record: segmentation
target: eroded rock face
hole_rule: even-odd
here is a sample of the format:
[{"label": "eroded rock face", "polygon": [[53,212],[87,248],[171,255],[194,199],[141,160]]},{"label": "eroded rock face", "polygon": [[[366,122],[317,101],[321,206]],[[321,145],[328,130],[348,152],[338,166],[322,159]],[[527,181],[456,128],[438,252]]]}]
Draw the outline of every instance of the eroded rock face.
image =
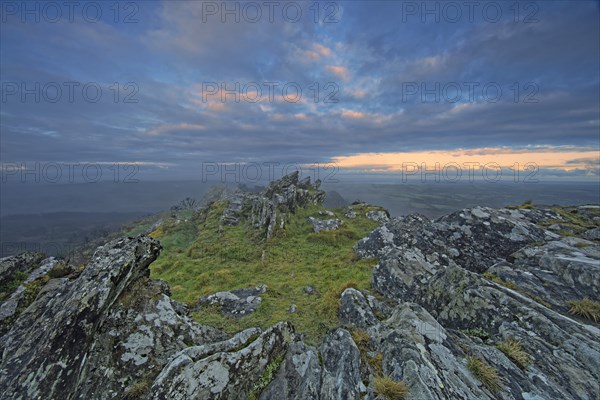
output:
[{"label": "eroded rock face", "polygon": [[129,387],[162,362],[172,352],[193,343],[215,340],[224,336],[215,330],[194,325],[187,317],[180,315],[165,293],[166,286],[148,281],[148,266],[159,254],[160,244],[147,236],[133,239],[118,239],[99,248],[87,268],[75,279],[64,278],[52,279],[45,285],[35,300],[17,319],[8,333],[0,339],[3,350],[0,381],[4,397],[14,399],[53,398],[110,398],[125,393]]},{"label": "eroded rock face", "polygon": [[152,385],[152,394],[151,398],[156,399],[240,399],[247,398],[250,393],[255,393],[259,381],[266,369],[279,358],[283,358],[294,335],[293,328],[287,323],[279,323],[263,333],[248,345],[240,350],[233,349],[234,345],[245,344],[243,339],[248,337],[249,332],[240,338],[232,340],[224,344],[218,344],[214,345],[215,354],[205,350],[194,349],[196,354],[191,354],[189,349],[175,356],[159,375]]},{"label": "eroded rock face", "polygon": [[246,218],[255,229],[265,229],[265,235],[267,239],[272,237],[277,227],[283,228],[285,224],[287,215],[295,212],[298,208],[313,204],[321,204],[325,197],[325,192],[319,189],[321,183],[318,179],[313,185],[310,181],[310,177],[300,180],[298,171],[283,177],[279,180],[271,182],[262,192],[256,193],[239,190],[232,193],[227,193],[228,206],[223,214],[223,224],[236,225],[240,223],[242,218]]},{"label": "eroded rock face", "polygon": [[5,283],[10,280],[12,275],[18,272],[28,274],[36,268],[37,268],[42,260],[46,258],[44,254],[36,252],[25,252],[14,256],[5,257],[0,259],[0,283]]},{"label": "eroded rock face", "polygon": [[389,221],[390,217],[389,212],[380,210],[376,211],[369,211],[366,213],[366,217],[377,222],[382,223],[386,223]]},{"label": "eroded rock face", "polygon": [[[356,245],[357,252],[365,257],[378,256],[380,261],[373,274],[373,287],[391,301],[399,302],[392,317],[375,322],[365,297],[353,290],[342,293],[341,319],[346,324],[366,331],[371,338],[370,351],[382,354],[384,371],[394,378],[406,382],[412,397],[440,399],[534,399],[538,398],[593,399],[600,397],[600,330],[597,323],[569,315],[568,301],[585,297],[599,301],[600,258],[598,242],[574,237],[563,237],[543,229],[561,217],[551,210],[497,210],[476,208],[463,210],[434,221],[415,215],[394,219],[376,230]],[[490,391],[465,367],[467,356],[479,358],[494,368],[500,378],[500,389]],[[494,346],[510,339],[516,339],[532,362],[525,369]],[[597,217],[593,212],[587,224],[593,224]]]}]

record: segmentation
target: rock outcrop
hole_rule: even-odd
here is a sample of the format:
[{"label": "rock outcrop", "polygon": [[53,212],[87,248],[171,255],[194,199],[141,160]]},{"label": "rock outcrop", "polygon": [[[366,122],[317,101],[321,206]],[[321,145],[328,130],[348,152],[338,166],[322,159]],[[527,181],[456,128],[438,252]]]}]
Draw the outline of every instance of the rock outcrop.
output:
[{"label": "rock outcrop", "polygon": [[[598,208],[575,208],[574,218],[549,208],[517,209],[474,208],[460,211],[433,221],[417,214],[388,220],[355,245],[356,252],[363,257],[377,257],[370,291],[347,288],[340,295],[339,323],[317,346],[308,345],[289,322],[280,322],[267,329],[250,328],[232,335],[191,321],[186,305],[171,300],[167,284],[149,279],[149,266],[158,256],[162,246],[155,240],[144,236],[114,240],[98,248],[87,267],[56,274],[56,261],[30,255],[0,260],[3,282],[19,270],[28,276],[22,287],[36,281],[40,288],[13,318],[0,340],[2,359],[0,366],[0,394],[6,399],[312,399],[383,399],[379,383],[384,377],[407,389],[409,399],[525,399],[600,399],[600,323],[572,313],[573,300],[599,301],[600,294],[600,241],[585,233],[600,225]],[[272,219],[278,220],[302,204],[319,201],[321,195],[306,182],[290,176],[259,194],[242,195],[243,202],[230,202],[230,215],[248,212],[268,234]],[[216,302],[231,317],[248,312],[265,288],[259,287],[207,295],[201,306]],[[9,309],[19,289],[15,289],[0,305],[2,312]],[[312,287],[304,288],[306,296],[319,296]],[[553,225],[568,226],[573,235],[566,235],[564,230]]]},{"label": "rock outcrop", "polygon": [[267,290],[266,284],[258,287],[238,289],[230,291],[222,291],[206,296],[201,297],[196,308],[198,310],[204,307],[217,306],[222,315],[236,318],[240,318],[255,311],[262,301],[260,295]]},{"label": "rock outcrop", "polygon": [[339,219],[321,219],[312,217],[308,217],[308,222],[312,225],[314,233],[318,233],[322,231],[336,230],[342,225],[342,221]]},{"label": "rock outcrop", "polygon": [[321,183],[318,179],[313,185],[310,181],[310,177],[300,180],[298,170],[276,181],[271,182],[262,192],[258,193],[240,190],[233,192],[227,192],[225,198],[229,202],[222,219],[224,224],[237,225],[245,218],[254,228],[264,230],[266,239],[270,239],[273,235],[276,228],[283,228],[286,221],[286,215],[293,213],[300,207],[304,207],[311,204],[321,204],[325,197],[325,192],[319,189]]}]

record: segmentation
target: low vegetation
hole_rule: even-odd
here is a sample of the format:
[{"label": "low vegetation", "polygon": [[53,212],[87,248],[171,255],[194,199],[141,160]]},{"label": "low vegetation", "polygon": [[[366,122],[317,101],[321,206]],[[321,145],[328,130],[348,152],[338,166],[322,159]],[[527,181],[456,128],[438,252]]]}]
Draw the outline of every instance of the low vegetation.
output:
[{"label": "low vegetation", "polygon": [[585,299],[571,301],[568,303],[570,307],[569,311],[572,315],[576,315],[597,322],[600,320],[600,302],[592,300],[588,298],[583,298]]},{"label": "low vegetation", "polygon": [[467,367],[476,378],[489,390],[493,393],[498,392],[501,388],[500,384],[500,380],[496,369],[477,357],[469,356],[467,359]]},{"label": "low vegetation", "polygon": [[402,400],[407,399],[408,389],[405,383],[401,381],[394,381],[391,377],[387,376],[376,376],[373,381],[374,387],[374,392],[381,398],[387,400]]},{"label": "low vegetation", "polygon": [[27,278],[29,274],[22,272],[18,271],[13,273],[10,277],[1,283],[0,284],[0,301],[2,301],[9,297]]},{"label": "low vegetation", "polygon": [[526,369],[531,363],[531,356],[526,352],[523,349],[521,342],[513,338],[510,338],[506,340],[497,344],[496,347],[501,351],[512,361],[518,366],[522,369]]},{"label": "low vegetation", "polygon": [[[360,260],[352,249],[357,240],[371,232],[379,224],[365,217],[366,212],[378,208],[361,204],[353,206],[357,218],[345,218],[345,209],[332,210],[344,225],[337,231],[325,231],[315,234],[308,220],[309,216],[319,217],[319,211],[325,210],[321,205],[298,209],[295,214],[288,215],[284,228],[277,227],[272,238],[266,241],[262,232],[252,227],[246,220],[235,226],[222,225],[221,218],[227,205],[226,201],[219,201],[199,211],[186,210],[186,215],[177,214],[177,218],[168,218],[150,235],[160,240],[163,247],[160,257],[151,266],[151,278],[168,281],[174,299],[195,305],[200,297],[221,291],[267,284],[267,291],[261,295],[263,300],[256,312],[239,319],[232,319],[221,315],[218,308],[206,307],[192,315],[196,321],[220,328],[231,333],[253,326],[259,326],[265,329],[281,320],[289,320],[305,335],[307,343],[316,344],[336,325],[340,294],[348,287],[364,289],[369,287],[373,267],[377,264],[377,260]],[[288,313],[289,304],[297,305],[297,313]],[[309,285],[315,290],[309,295],[303,290]]]},{"label": "low vegetation", "polygon": [[512,290],[518,291],[519,287],[515,284],[513,282],[507,281],[504,280],[490,272],[486,272],[482,275],[486,278],[496,283],[508,288]]},{"label": "low vegetation", "polygon": [[256,400],[263,390],[271,383],[284,360],[283,354],[268,364],[263,374],[259,380],[252,388],[248,396],[248,400]]},{"label": "low vegetation", "polygon": [[470,329],[462,330],[463,333],[469,336],[479,338],[484,341],[490,339],[491,335],[491,334],[480,327],[476,328],[474,328]]},{"label": "low vegetation", "polygon": [[150,389],[151,383],[149,380],[138,380],[130,385],[125,391],[124,400],[130,400],[139,399],[143,395]]}]

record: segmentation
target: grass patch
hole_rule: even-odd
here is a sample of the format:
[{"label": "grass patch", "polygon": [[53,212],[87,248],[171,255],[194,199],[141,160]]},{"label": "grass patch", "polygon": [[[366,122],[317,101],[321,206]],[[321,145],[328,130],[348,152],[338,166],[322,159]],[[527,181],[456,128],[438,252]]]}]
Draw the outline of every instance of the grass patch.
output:
[{"label": "grass patch", "polygon": [[73,271],[65,264],[63,262],[59,262],[52,270],[48,272],[48,275],[50,279],[61,278],[70,275]]},{"label": "grass patch", "polygon": [[490,339],[491,335],[491,334],[480,327],[477,328],[462,330],[463,333],[469,336],[479,338],[484,341]]},{"label": "grass patch", "polygon": [[148,392],[151,386],[151,382],[147,380],[140,380],[133,383],[126,388],[124,395],[124,400],[131,400],[138,399],[146,393]]},{"label": "grass patch", "polygon": [[600,321],[600,302],[592,300],[588,298],[585,298],[581,300],[568,301],[568,305],[570,306],[569,312],[570,314],[580,316],[586,319],[596,322]]},{"label": "grass patch", "polygon": [[11,295],[27,278],[29,274],[19,271],[17,271],[10,275],[9,278],[4,281],[0,284],[0,301],[3,301]]},{"label": "grass patch", "polygon": [[[292,322],[306,338],[308,344],[318,344],[338,322],[339,296],[347,287],[369,289],[372,271],[377,259],[360,260],[352,249],[357,240],[368,235],[378,224],[357,211],[357,218],[338,217],[345,223],[338,231],[325,231],[315,235],[308,220],[309,216],[317,217],[324,207],[312,206],[297,209],[295,214],[287,214],[284,229],[277,228],[273,237],[267,241],[261,231],[253,228],[249,221],[244,220],[237,226],[222,225],[221,218],[227,205],[226,201],[220,201],[189,216],[188,220],[175,224],[174,220],[167,221],[151,235],[161,241],[163,249],[158,259],[150,266],[152,278],[168,281],[174,300],[195,304],[200,297],[217,292],[265,284],[269,288],[261,296],[263,300],[255,312],[240,319],[223,318],[218,308],[205,307],[192,315],[197,322],[220,328],[230,333],[256,326],[266,329],[279,321],[286,320]],[[303,291],[306,286],[315,287],[315,294],[309,296]],[[291,315],[288,311],[290,304],[296,304],[298,312]]]},{"label": "grass patch", "polygon": [[512,290],[518,291],[520,289],[517,285],[512,282],[503,280],[492,273],[490,272],[486,272],[482,275],[486,278],[496,283],[508,288]]},{"label": "grass patch", "polygon": [[42,289],[49,280],[48,274],[37,279],[24,285],[25,291],[24,289],[23,295],[18,304],[14,314],[0,322],[0,336],[4,335],[10,328],[14,322],[23,311],[33,303]]},{"label": "grass patch", "polygon": [[533,209],[534,207],[534,205],[532,200],[526,200],[526,201],[521,204],[522,205],[510,206],[509,206],[505,208],[512,209]]},{"label": "grass patch", "polygon": [[379,376],[374,378],[374,390],[377,395],[382,398],[386,400],[402,400],[407,399],[408,389],[405,383],[401,381],[396,381],[388,376]]},{"label": "grass patch", "polygon": [[361,353],[367,351],[368,349],[370,338],[369,334],[365,331],[361,329],[355,329],[351,331],[351,335],[353,340]]},{"label": "grass patch", "polygon": [[552,305],[545,300],[539,296],[527,293],[531,299],[544,306],[549,309],[553,309]]},{"label": "grass patch", "polygon": [[467,359],[467,367],[476,378],[489,390],[493,393],[498,392],[501,388],[500,384],[500,380],[496,369],[477,357],[469,356]]},{"label": "grass patch", "polygon": [[512,361],[518,366],[522,369],[526,369],[532,362],[531,357],[528,353],[523,350],[521,342],[512,338],[506,340],[497,344],[496,347],[501,351]]},{"label": "grass patch", "polygon": [[256,400],[262,392],[271,383],[284,360],[284,355],[281,355],[274,360],[269,363],[266,368],[258,382],[255,383],[248,395],[248,400]]}]

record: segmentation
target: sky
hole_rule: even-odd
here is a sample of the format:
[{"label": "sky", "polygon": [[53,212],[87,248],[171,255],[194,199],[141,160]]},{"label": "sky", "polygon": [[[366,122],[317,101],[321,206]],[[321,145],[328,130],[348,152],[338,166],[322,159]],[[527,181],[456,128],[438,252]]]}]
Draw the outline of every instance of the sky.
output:
[{"label": "sky", "polygon": [[117,167],[126,175],[129,167],[148,179],[217,177],[225,170],[267,177],[270,170],[289,171],[289,166],[322,166],[365,176],[404,173],[415,175],[416,170],[467,171],[474,165],[483,171],[535,171],[538,178],[597,181],[600,176],[600,9],[598,1],[488,2],[413,2],[409,1],[279,2],[141,1],[125,2],[1,2],[0,16],[0,107],[0,155],[4,180],[32,170],[51,175],[60,169],[64,181],[72,168],[77,174],[90,165],[111,177]]}]

